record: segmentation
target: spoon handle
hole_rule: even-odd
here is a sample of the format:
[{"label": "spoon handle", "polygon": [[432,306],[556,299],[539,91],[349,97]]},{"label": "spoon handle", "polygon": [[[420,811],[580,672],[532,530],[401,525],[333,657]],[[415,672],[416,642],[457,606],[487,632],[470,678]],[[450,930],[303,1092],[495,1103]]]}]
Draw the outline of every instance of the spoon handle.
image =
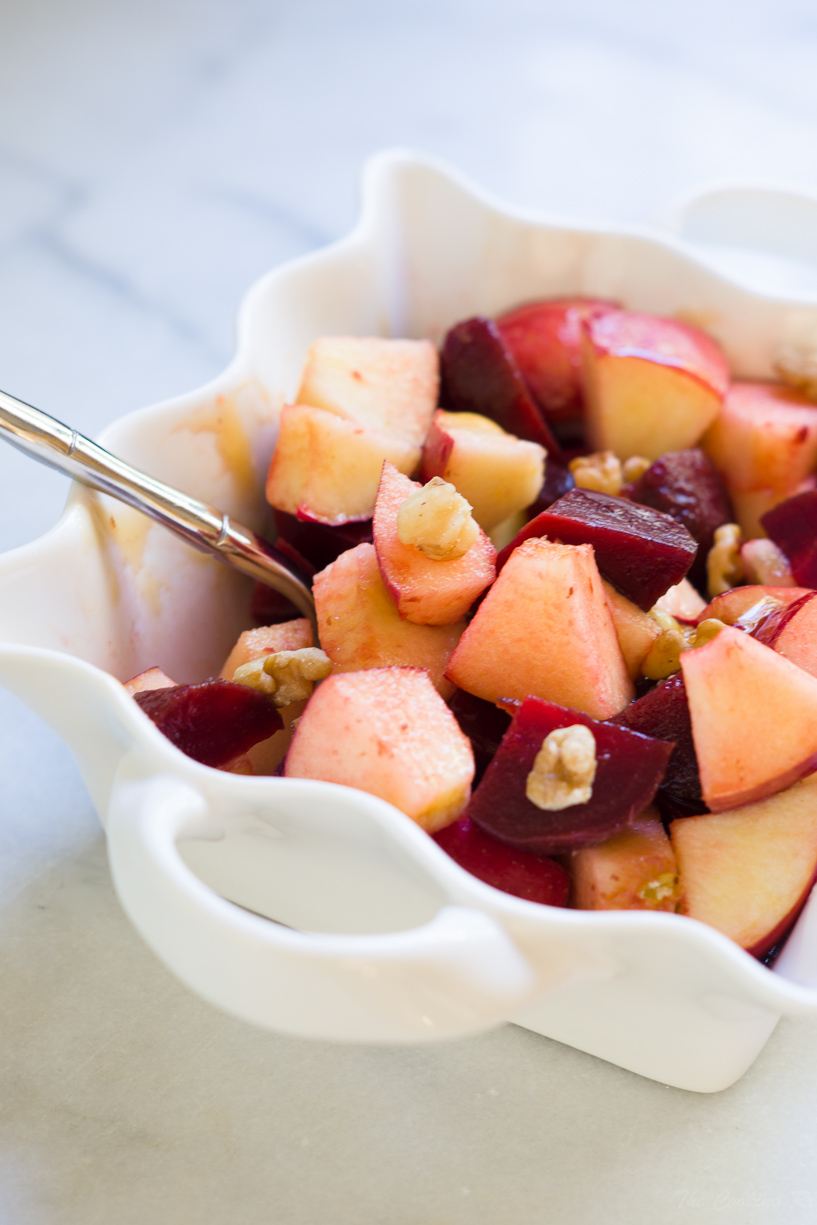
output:
[{"label": "spoon handle", "polygon": [[276,589],[314,623],[314,602],[308,582],[281,553],[249,529],[230,520],[228,515],[140,471],[56,419],[0,390],[0,435],[13,445],[43,463],[65,473],[77,481],[116,498],[152,518],[202,551],[212,553],[229,565]]}]

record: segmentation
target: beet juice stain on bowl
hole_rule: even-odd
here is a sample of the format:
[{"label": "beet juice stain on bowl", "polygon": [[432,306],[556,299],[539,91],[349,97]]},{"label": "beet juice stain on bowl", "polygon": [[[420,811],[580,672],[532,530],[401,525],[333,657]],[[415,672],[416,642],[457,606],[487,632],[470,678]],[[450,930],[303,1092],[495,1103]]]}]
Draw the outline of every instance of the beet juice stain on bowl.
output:
[{"label": "beet juice stain on bowl", "polygon": [[[663,813],[685,801],[679,782],[697,765],[706,806],[742,796],[741,808],[673,819],[671,842],[652,812],[600,844],[569,851],[574,905],[610,905],[623,863],[651,864],[640,913],[558,907],[565,864],[555,865],[549,905],[491,887],[459,867],[418,825],[377,796],[311,779],[244,777],[199,765],[172,749],[103,670],[124,679],[157,667],[188,685],[214,674],[247,624],[247,587],[150,527],[141,556],[150,559],[150,592],[121,545],[129,515],[95,537],[97,499],[81,493],[48,543],[33,547],[41,569],[19,555],[2,563],[2,679],[54,723],[78,753],[107,826],[113,878],[124,907],[152,947],[190,987],[235,1015],[288,1032],[362,1041],[415,1041],[474,1031],[509,1018],[664,1082],[707,1091],[730,1084],[752,1061],[782,1012],[814,1014],[817,998],[808,987],[809,908],[798,922],[773,975],[718,931],[664,911],[675,898],[666,850],[706,875],[711,834],[762,829],[761,808],[781,832],[779,846],[795,847],[809,820],[808,745],[801,739],[787,761],[743,761],[744,777],[721,777],[695,738],[683,772],[671,764],[656,797]],[[591,626],[600,646],[556,677],[564,692],[534,696],[603,724],[668,684],[682,666],[693,734],[696,692],[734,654],[757,688],[804,697],[812,676],[745,628],[726,599],[697,624],[705,601],[681,582],[647,611],[591,566],[595,544],[531,537],[504,567],[473,613],[451,623],[452,596],[430,599],[422,577],[436,564],[478,578],[467,555],[509,505],[501,484],[470,497],[476,531],[445,489],[418,499],[461,518],[446,539],[424,529],[416,499],[401,538],[397,497],[382,502],[388,531],[366,538],[384,459],[393,465],[390,490],[398,495],[422,458],[424,485],[434,476],[462,493],[479,455],[501,457],[506,471],[524,455],[526,476],[510,482],[522,515],[539,513],[574,487],[619,500],[622,492],[673,484],[644,476],[652,464],[701,442],[718,465],[701,425],[715,403],[720,428],[744,429],[748,411],[722,390],[711,347],[692,356],[691,332],[670,319],[678,312],[706,311],[735,378],[768,379],[774,347],[794,340],[795,310],[731,286],[669,245],[645,237],[573,230],[503,214],[448,173],[422,160],[391,154],[369,172],[365,217],[356,233],[329,253],[269,276],[250,293],[241,318],[239,355],[213,386],[118,423],[104,440],[126,458],[260,528],[264,504],[237,486],[207,434],[183,429],[223,396],[235,402],[259,476],[270,459],[269,407],[294,399],[307,349],[320,336],[363,340],[383,334],[414,337],[405,353],[429,355],[427,342],[480,311],[499,356],[510,350],[507,310],[588,288],[600,309],[549,305],[579,333],[590,393],[583,419],[566,393],[564,418],[529,396],[564,454],[557,465],[540,440],[460,417],[468,408],[431,396],[429,424],[437,442],[425,455],[416,415],[402,434],[389,422],[350,416],[308,391],[322,381],[312,370],[302,411],[286,411],[276,456],[295,455],[272,479],[273,498],[282,503],[299,456],[314,456],[298,478],[309,495],[282,507],[299,524],[319,518],[327,532],[359,522],[362,537],[312,561],[331,601],[346,595],[350,614],[377,607],[390,650],[412,635],[412,657],[379,662],[399,691],[424,667],[423,708],[452,760],[468,765],[472,730],[483,767],[502,725],[477,715],[499,699],[514,713],[538,662],[525,629],[510,652],[495,608],[526,608],[549,570],[577,578],[557,611],[572,643]],[[721,468],[746,545],[731,532],[714,541],[716,581],[731,580],[738,569],[773,602],[793,581],[781,552],[770,554],[751,518],[770,509],[763,461],[739,478]],[[419,748],[411,796],[393,793],[438,839],[460,827],[466,769],[446,788]],[[653,402],[658,381],[673,388],[690,436],[649,440],[643,424],[622,431],[612,405],[641,370],[639,404]],[[589,786],[589,747],[575,722],[547,745],[532,790],[552,802],[548,762],[569,793]],[[519,692],[482,693],[451,696],[493,636],[519,674]],[[317,648],[277,645],[235,666],[270,703],[288,669],[276,656]],[[297,721],[282,704],[283,727],[247,751],[251,770],[266,769]],[[338,506],[320,486],[325,456],[335,459],[344,497]],[[366,678],[350,657],[314,696]],[[352,657],[368,631],[363,617],[343,638]],[[748,924],[738,934],[747,949],[769,935]],[[315,313],[292,310],[309,280]],[[203,606],[209,615],[198,636],[189,632]],[[294,733],[307,747],[310,717]],[[700,548],[696,524],[678,517]],[[797,492],[775,483],[778,501]],[[59,634],[48,610],[60,607]],[[347,278],[357,286],[352,312]]]}]

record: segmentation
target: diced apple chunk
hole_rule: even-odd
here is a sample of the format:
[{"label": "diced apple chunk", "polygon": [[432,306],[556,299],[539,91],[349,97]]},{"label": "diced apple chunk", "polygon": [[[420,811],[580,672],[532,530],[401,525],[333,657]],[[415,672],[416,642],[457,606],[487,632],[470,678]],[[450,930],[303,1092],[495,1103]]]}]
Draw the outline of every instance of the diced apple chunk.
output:
[{"label": "diced apple chunk", "polygon": [[444,697],[451,694],[454,686],[443,677],[450,656],[464,629],[464,622],[445,626],[416,625],[401,618],[384,584],[373,545],[362,544],[341,555],[313,579],[313,587],[320,645],[338,670],[345,672],[389,666],[410,665],[427,669],[433,683]]},{"label": "diced apple chunk", "polygon": [[582,848],[572,853],[570,863],[572,882],[572,904],[579,910],[621,910],[625,909],[675,911],[679,898],[678,876],[672,845],[655,810],[649,808],[629,826],[598,846]]},{"label": "diced apple chunk", "polygon": [[817,679],[737,628],[726,627],[706,645],[683,653],[681,659],[704,800],[712,811],[721,811],[753,802],[782,790],[817,768]]},{"label": "diced apple chunk", "polygon": [[[230,653],[220,673],[223,679],[232,681],[236,669],[254,660],[279,651],[294,651],[313,646],[312,627],[307,619],[299,618],[291,621],[244,631]],[[252,768],[249,772],[261,775],[268,775],[273,773],[284,756],[290,744],[294,722],[303,712],[306,703],[301,700],[279,708],[284,726],[267,739],[256,744],[248,752],[247,757]]]},{"label": "diced apple chunk", "polygon": [[662,633],[662,629],[654,619],[620,593],[610,584],[603,580],[603,585],[618,639],[630,678],[635,681],[641,674],[641,667],[653,644]]},{"label": "diced apple chunk", "polygon": [[372,430],[395,436],[414,446],[422,445],[436,407],[439,383],[439,363],[436,349],[429,340],[390,339],[373,337],[324,337],[315,342],[309,349],[297,398],[298,403],[326,410]]},{"label": "diced apple chunk", "polygon": [[160,689],[176,687],[177,682],[168,677],[159,667],[154,666],[138,674],[129,680],[123,683],[125,688],[131,696],[141,692],[145,692]]},{"label": "diced apple chunk", "polygon": [[431,834],[456,821],[468,802],[475,766],[470,744],[422,668],[396,667],[332,675],[315,691],[298,725],[285,764],[285,777],[316,779],[355,787],[390,802]]},{"label": "diced apple chunk", "polygon": [[683,912],[719,930],[755,956],[761,958],[787,934],[808,897],[817,872],[817,785],[811,778],[767,799],[726,812],[676,820],[669,826],[684,895]]},{"label": "diced apple chunk", "polygon": [[292,651],[314,646],[312,631],[309,621],[305,618],[299,618],[291,621],[244,631],[239,637],[219,674],[223,679],[231,680],[237,668],[262,656],[284,650]]},{"label": "diced apple chunk", "polygon": [[422,487],[401,474],[392,465],[384,464],[376,501],[373,524],[374,545],[383,578],[401,616],[418,625],[446,625],[458,623],[480,593],[494,580],[496,552],[492,543],[483,531],[477,529],[476,539],[463,555],[449,560],[434,560],[412,544],[403,544],[398,533],[398,514],[403,503]]},{"label": "diced apple chunk", "polygon": [[513,552],[470,623],[450,661],[447,674],[460,688],[490,701],[534,695],[604,720],[619,711],[632,699],[633,691],[591,546],[567,546],[536,537],[523,543]]},{"label": "diced apple chunk", "polygon": [[420,447],[396,437],[364,427],[323,409],[292,404],[282,409],[278,439],[267,479],[266,498],[275,509],[328,524],[341,524],[350,520],[363,520],[371,518],[383,463],[388,460],[400,471],[409,474],[417,467],[421,453]]},{"label": "diced apple chunk", "polygon": [[665,453],[694,446],[717,415],[728,384],[728,367],[717,345],[701,331],[670,319],[622,311],[612,311],[590,317],[584,324],[583,379],[587,409],[588,439],[592,450],[612,450],[622,461],[635,455],[655,460]]},{"label": "diced apple chunk", "polygon": [[501,429],[496,423],[478,414],[449,412],[437,410],[423,449],[423,481],[438,476],[454,485],[471,504],[475,520],[487,532],[513,515],[529,506],[536,500],[544,480],[545,449],[538,444],[517,438]]},{"label": "diced apple chunk", "polygon": [[702,444],[731,489],[737,491],[792,488],[812,472],[817,464],[817,405],[802,394],[783,384],[756,382],[735,382],[728,390],[721,410],[705,437]]},{"label": "diced apple chunk", "polygon": [[696,622],[703,612],[706,606],[706,602],[687,579],[683,579],[669,589],[657,600],[652,611],[665,612],[682,622],[692,623]]}]

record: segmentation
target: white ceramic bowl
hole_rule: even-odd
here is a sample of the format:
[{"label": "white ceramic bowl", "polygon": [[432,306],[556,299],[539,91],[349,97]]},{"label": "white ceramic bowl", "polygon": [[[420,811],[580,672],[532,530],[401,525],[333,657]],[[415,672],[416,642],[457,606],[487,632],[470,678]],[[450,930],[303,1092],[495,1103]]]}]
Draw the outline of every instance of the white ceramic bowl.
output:
[{"label": "white ceramic bowl", "polygon": [[[72,747],[107,831],[112,876],[123,907],[156,955],[189,986],[217,1006],[256,1024],[300,1035],[360,1042],[422,1042],[466,1034],[510,1020],[668,1084],[706,1092],[730,1085],[756,1057],[781,1014],[817,1015],[817,907],[809,906],[773,973],[718,933],[690,920],[667,914],[574,912],[543,907],[500,893],[461,870],[421,831],[388,804],[353,790],[317,782],[229,776],[192,762],[166,741],[116,681],[157,663],[178,681],[198,680],[217,671],[246,618],[248,583],[117,503],[74,487],[60,523],[40,541],[0,558],[0,680],[56,729]],[[307,345],[320,334],[375,334],[440,338],[450,323],[475,312],[494,313],[527,298],[575,292],[620,298],[628,307],[696,319],[719,339],[737,373],[765,376],[775,347],[817,334],[817,305],[767,297],[730,282],[684,252],[681,243],[634,230],[571,228],[502,207],[433,162],[404,154],[382,154],[367,167],[363,219],[347,240],[269,274],[250,291],[240,314],[238,355],[223,376],[199,391],[128,416],[107,430],[101,441],[135,464],[259,528],[265,522],[262,489],[280,406],[294,392]]]}]

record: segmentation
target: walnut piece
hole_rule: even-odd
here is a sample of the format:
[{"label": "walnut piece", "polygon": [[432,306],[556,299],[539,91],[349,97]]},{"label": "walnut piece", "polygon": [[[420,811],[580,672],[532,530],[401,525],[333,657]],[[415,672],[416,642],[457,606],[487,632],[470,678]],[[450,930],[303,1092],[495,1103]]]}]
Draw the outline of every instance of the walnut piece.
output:
[{"label": "walnut piece", "polygon": [[557,811],[587,802],[591,797],[597,768],[595,739],[591,730],[584,725],[578,724],[553,730],[544,740],[526,780],[526,797],[537,807],[546,811]]},{"label": "walnut piece", "polygon": [[624,461],[622,468],[623,479],[625,483],[629,483],[637,481],[652,465],[652,460],[642,456],[633,456]]},{"label": "walnut piece", "polygon": [[783,381],[796,388],[811,399],[817,399],[817,349],[810,347],[800,347],[793,345],[779,347],[773,363],[774,371]]},{"label": "walnut piece", "polygon": [[577,487],[599,492],[614,496],[619,496],[623,483],[622,465],[616,455],[611,451],[603,451],[577,457],[569,462],[569,467]]},{"label": "walnut piece", "polygon": [[283,707],[310,698],[314,682],[328,676],[332,668],[331,660],[321,649],[309,647],[296,650],[275,652],[251,661],[236,669],[232,679],[234,683],[244,684],[268,695],[277,707]]},{"label": "walnut piece", "polygon": [[456,490],[455,486],[439,477],[434,477],[422,488],[412,493],[399,507],[397,518],[397,535],[402,544],[418,548],[423,554],[433,560],[444,561],[462,557],[477,539],[479,528],[472,516],[470,503]]},{"label": "walnut piece", "polygon": [[739,584],[743,578],[743,567],[740,553],[742,542],[741,528],[735,523],[723,524],[715,530],[714,543],[707,557],[708,590],[711,598],[721,594]]}]

